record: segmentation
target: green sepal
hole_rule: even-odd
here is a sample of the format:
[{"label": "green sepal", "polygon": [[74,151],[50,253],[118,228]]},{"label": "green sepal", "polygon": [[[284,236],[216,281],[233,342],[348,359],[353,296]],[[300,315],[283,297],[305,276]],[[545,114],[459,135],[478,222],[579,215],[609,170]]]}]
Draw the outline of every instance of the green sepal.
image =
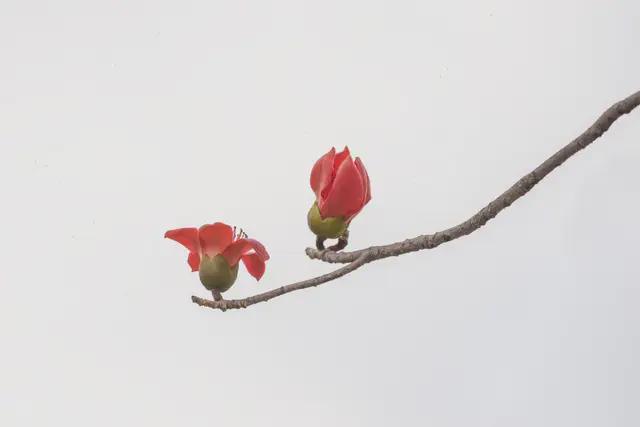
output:
[{"label": "green sepal", "polygon": [[219,292],[224,292],[231,288],[237,278],[238,270],[238,264],[232,267],[228,263],[222,255],[219,254],[212,258],[203,254],[200,264],[199,273],[200,280],[206,289],[211,290],[215,290]]},{"label": "green sepal", "polygon": [[335,239],[341,237],[347,229],[348,225],[343,217],[334,217],[322,218],[316,201],[309,211],[307,217],[309,229],[318,236],[330,239]]}]

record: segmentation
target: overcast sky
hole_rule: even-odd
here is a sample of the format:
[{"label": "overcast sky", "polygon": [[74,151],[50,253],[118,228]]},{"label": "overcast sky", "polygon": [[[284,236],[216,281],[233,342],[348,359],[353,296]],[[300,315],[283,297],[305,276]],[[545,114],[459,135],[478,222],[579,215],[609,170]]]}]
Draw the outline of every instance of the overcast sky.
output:
[{"label": "overcast sky", "polygon": [[272,257],[259,284],[242,269],[229,297],[243,297],[332,270],[332,266],[306,259],[303,249],[314,242],[304,217],[314,198],[307,181],[314,161],[332,146],[347,146],[364,161],[371,177],[373,200],[351,224],[351,249],[390,242],[455,226],[588,127],[605,108],[640,88],[640,3],[636,0],[598,1],[201,1],[2,1],[0,8],[0,180],[2,235],[0,242],[0,426],[475,426],[640,426],[640,265],[638,255],[640,204],[640,110],[618,121],[602,139],[575,157],[480,231],[435,249],[373,263],[337,281],[238,311],[223,313],[192,305],[190,295],[208,296],[186,264],[186,249],[162,237],[166,230],[217,221],[238,225],[265,244]]}]

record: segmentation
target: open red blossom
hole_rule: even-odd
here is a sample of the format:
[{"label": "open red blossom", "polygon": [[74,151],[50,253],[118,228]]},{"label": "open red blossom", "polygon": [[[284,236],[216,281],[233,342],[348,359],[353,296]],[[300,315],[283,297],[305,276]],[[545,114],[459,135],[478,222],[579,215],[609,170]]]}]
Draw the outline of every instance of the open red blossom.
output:
[{"label": "open red blossom", "polygon": [[353,219],[371,199],[370,181],[366,170],[361,160],[357,157],[353,160],[347,146],[342,152],[337,153],[333,146],[330,151],[321,157],[315,164],[311,172],[310,181],[311,187],[316,195],[316,201],[322,218],[333,217],[344,217],[347,223]]},{"label": "open red blossom", "polygon": [[256,240],[244,237],[242,233],[237,235],[234,228],[221,222],[206,224],[198,228],[183,228],[166,231],[165,237],[176,241],[184,246],[189,250],[188,262],[193,272],[198,271],[202,257],[206,256],[212,258],[220,254],[225,258],[230,267],[234,267],[241,259],[250,274],[258,280],[262,277],[266,269],[265,262],[269,259],[269,255],[263,245]]}]

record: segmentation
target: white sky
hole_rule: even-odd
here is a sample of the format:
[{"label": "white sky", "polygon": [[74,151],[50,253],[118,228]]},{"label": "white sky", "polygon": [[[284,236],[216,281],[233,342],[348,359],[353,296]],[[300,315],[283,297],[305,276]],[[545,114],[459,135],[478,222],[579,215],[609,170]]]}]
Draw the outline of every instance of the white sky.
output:
[{"label": "white sky", "polygon": [[304,218],[313,199],[307,178],[313,162],[333,144],[362,157],[372,179],[373,200],[351,226],[351,248],[390,242],[456,225],[585,129],[606,107],[640,88],[640,4],[636,1],[255,1],[3,1],[0,10],[0,181],[3,231],[0,250],[0,426],[355,426],[636,426],[640,424],[640,311],[639,216],[640,110],[619,121],[604,138],[572,160],[479,232],[434,250],[374,263],[338,281],[237,312],[220,313],[192,305],[190,295],[207,295],[186,264],[186,250],[162,237],[167,229],[221,220],[241,226],[266,245],[273,256],[259,285],[243,270],[230,296],[241,297],[331,270],[332,266],[305,259],[304,248],[314,242]]}]

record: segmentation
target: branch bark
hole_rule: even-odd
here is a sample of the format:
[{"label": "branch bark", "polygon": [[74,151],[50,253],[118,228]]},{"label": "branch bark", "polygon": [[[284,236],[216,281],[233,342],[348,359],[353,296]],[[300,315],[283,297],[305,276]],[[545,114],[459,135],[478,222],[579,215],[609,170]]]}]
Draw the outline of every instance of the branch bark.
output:
[{"label": "branch bark", "polygon": [[422,235],[399,242],[348,252],[336,252],[329,250],[306,249],[306,254],[311,258],[330,263],[342,263],[347,265],[324,275],[291,284],[239,300],[225,300],[213,301],[192,295],[192,301],[198,305],[221,310],[244,308],[260,302],[264,302],[287,293],[316,286],[336,279],[354,271],[366,263],[411,252],[434,248],[444,243],[467,235],[477,230],[529,191],[545,177],[575,154],[592,143],[605,133],[618,118],[629,113],[640,105],[640,90],[607,109],[586,131],[550,157],[535,169],[520,179],[512,186],[470,218],[454,227],[428,235]]}]

